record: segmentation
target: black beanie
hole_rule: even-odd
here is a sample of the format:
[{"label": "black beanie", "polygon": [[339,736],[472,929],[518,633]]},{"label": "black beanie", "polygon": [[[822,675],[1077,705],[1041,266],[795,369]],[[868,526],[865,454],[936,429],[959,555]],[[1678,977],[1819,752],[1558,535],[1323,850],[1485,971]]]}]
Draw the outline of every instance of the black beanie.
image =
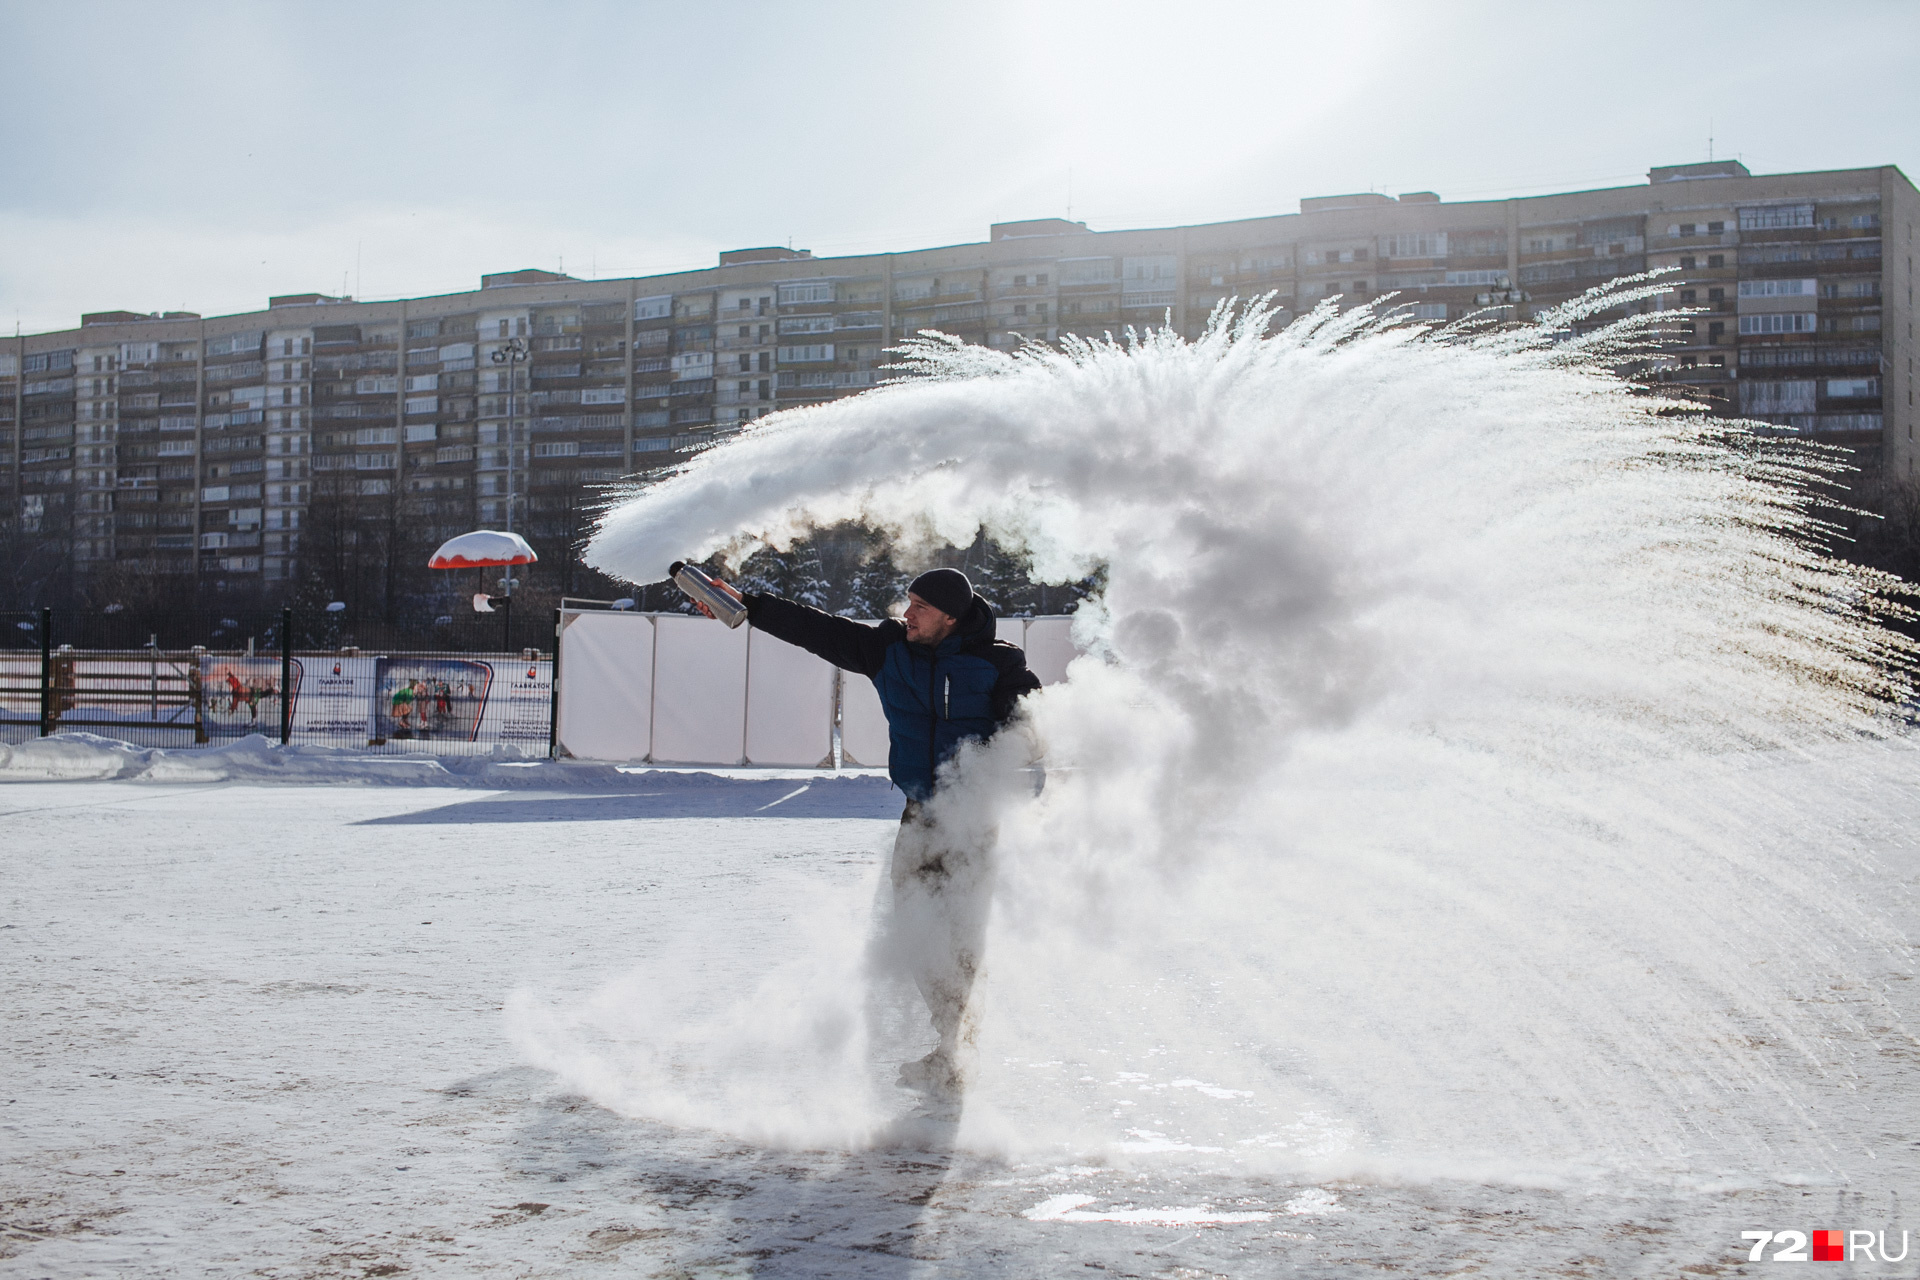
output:
[{"label": "black beanie", "polygon": [[960,570],[949,568],[936,568],[920,575],[910,585],[909,592],[957,620],[965,616],[972,602],[974,594],[970,581]]}]

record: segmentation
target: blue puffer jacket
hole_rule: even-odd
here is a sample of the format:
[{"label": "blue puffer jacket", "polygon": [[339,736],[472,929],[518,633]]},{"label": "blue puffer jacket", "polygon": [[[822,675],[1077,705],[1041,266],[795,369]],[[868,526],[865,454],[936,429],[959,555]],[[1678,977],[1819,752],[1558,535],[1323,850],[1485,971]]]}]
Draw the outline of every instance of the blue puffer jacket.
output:
[{"label": "blue puffer jacket", "polygon": [[872,678],[890,730],[889,775],[910,799],[924,801],[932,794],[937,769],[965,740],[988,738],[1012,713],[1020,696],[1040,687],[1019,647],[994,639],[994,618],[990,607],[977,594],[953,635],[933,648],[907,641],[905,624],[893,619],[871,626],[769,595],[745,594],[751,624],[843,668]]}]

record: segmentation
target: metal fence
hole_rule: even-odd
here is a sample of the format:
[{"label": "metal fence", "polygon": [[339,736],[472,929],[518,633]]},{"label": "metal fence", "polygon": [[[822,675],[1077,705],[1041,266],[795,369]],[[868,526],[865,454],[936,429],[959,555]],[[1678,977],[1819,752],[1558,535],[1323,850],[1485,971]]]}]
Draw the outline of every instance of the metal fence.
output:
[{"label": "metal fence", "polygon": [[[492,613],[477,613],[465,606],[437,615],[392,620],[350,608],[344,610],[264,608],[209,608],[199,603],[157,612],[116,609],[52,609],[50,638],[55,646],[69,645],[78,650],[187,650],[197,645],[219,650],[279,651],[284,626],[295,648],[318,651],[358,646],[363,652],[406,651],[474,653],[514,653],[528,647],[550,648],[553,634],[552,608],[497,599]],[[38,648],[41,610],[0,612],[0,651]]]},{"label": "metal fence", "polygon": [[0,741],[16,742],[63,731],[93,732],[142,746],[213,747],[257,733],[284,744],[303,743],[386,753],[485,754],[506,747],[522,755],[552,753],[555,683],[552,649],[525,648],[516,653],[457,650],[368,652],[355,645],[326,650],[296,647],[297,619],[286,609],[271,630],[275,648],[167,648],[155,641],[142,647],[86,648],[54,641],[60,630],[53,611],[0,617],[10,634],[0,649]]},{"label": "metal fence", "polygon": [[[707,618],[616,609],[601,602],[567,600],[547,617],[547,647],[514,650],[389,650],[301,645],[302,620],[290,609],[260,627],[274,645],[168,647],[153,636],[146,645],[84,648],[67,641],[55,611],[0,615],[0,743],[69,731],[91,732],[145,747],[217,747],[256,733],[283,744],[310,744],[380,753],[539,755],[653,764],[824,767],[885,765],[890,737],[877,695],[866,680],[846,680],[829,663],[748,626],[732,631]],[[1048,685],[1063,678],[1076,655],[1070,617],[1000,618],[997,635],[1026,649],[1031,667]]]}]

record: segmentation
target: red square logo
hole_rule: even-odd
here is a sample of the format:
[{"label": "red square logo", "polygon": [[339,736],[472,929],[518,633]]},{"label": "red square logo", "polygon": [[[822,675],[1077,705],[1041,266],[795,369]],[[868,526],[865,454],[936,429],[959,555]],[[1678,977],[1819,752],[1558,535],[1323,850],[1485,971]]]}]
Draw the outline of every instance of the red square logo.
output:
[{"label": "red square logo", "polygon": [[1813,1232],[1812,1259],[1818,1261],[1845,1261],[1845,1232],[1836,1230],[1817,1230]]}]

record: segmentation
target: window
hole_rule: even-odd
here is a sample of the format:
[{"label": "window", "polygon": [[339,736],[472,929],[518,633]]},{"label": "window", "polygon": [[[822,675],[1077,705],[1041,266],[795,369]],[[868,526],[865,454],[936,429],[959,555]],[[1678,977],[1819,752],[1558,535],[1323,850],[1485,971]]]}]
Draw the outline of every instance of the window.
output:
[{"label": "window", "polygon": [[1123,259],[1123,279],[1128,288],[1143,287],[1158,287],[1162,281],[1173,282],[1176,273],[1177,259],[1175,255],[1130,256]]},{"label": "window", "polygon": [[1709,343],[1717,342],[1724,335],[1726,326],[1724,322],[1715,321],[1708,324],[1708,339]]},{"label": "window", "polygon": [[1477,270],[1473,271],[1450,271],[1445,274],[1445,283],[1449,285],[1470,285],[1474,286],[1491,285],[1506,286],[1508,278],[1504,272],[1496,270]]},{"label": "window", "polygon": [[778,348],[778,359],[782,364],[793,363],[832,361],[834,357],[834,344],[807,344],[805,345],[785,345]]},{"label": "window", "polygon": [[506,319],[501,319],[498,323],[498,337],[504,339],[509,337],[509,321]]},{"label": "window", "polygon": [[1724,233],[1725,223],[1722,221],[1712,221],[1707,224],[1707,230],[1709,234],[1717,235]]},{"label": "window", "polygon": [[802,282],[779,285],[777,291],[779,306],[831,303],[835,300],[834,285],[830,282]]},{"label": "window", "polygon": [[1813,380],[1767,381],[1757,380],[1743,380],[1740,384],[1740,404],[1743,412],[1761,414],[1778,414],[1814,411],[1817,385]]},{"label": "window", "polygon": [[645,298],[636,299],[634,306],[634,317],[635,321],[670,318],[672,314],[672,299],[670,295],[659,295]]},{"label": "window", "polygon": [[1743,298],[1794,296],[1815,296],[1817,282],[1812,279],[1796,278],[1780,280],[1744,280],[1739,282],[1738,295]]},{"label": "window", "polygon": [[1798,204],[1739,209],[1739,228],[1742,232],[1764,230],[1813,228],[1814,224],[1814,207],[1810,204]]},{"label": "window", "polygon": [[823,333],[833,332],[834,327],[834,319],[831,315],[815,316],[787,317],[778,321],[778,330],[781,335]]},{"label": "window", "polygon": [[1105,283],[1114,279],[1114,260],[1108,257],[1061,260],[1060,265],[1062,286]]},{"label": "window", "polygon": [[1851,431],[1879,433],[1883,428],[1883,416],[1878,413],[1859,413],[1857,414],[1834,414],[1822,415],[1819,420],[1817,429],[1824,431]]},{"label": "window", "polygon": [[1691,223],[1679,224],[1676,230],[1676,235],[1683,237],[1689,237],[1695,235],[1698,229],[1697,224]]},{"label": "window", "polygon": [[1709,269],[1717,269],[1725,267],[1725,255],[1709,255],[1707,263]]},{"label": "window", "polygon": [[1038,286],[1046,286],[1049,282],[1049,277],[1048,273],[1039,273],[1035,278],[1035,284]]},{"label": "window", "polygon": [[750,340],[751,336],[751,325],[740,325],[738,328],[737,337],[742,340]]},{"label": "window", "polygon": [[1379,241],[1379,250],[1383,257],[1437,258],[1447,256],[1447,239],[1445,231],[1423,233],[1405,233],[1382,237]]},{"label": "window", "polygon": [[1850,220],[1851,229],[1860,230],[1878,229],[1880,223],[1880,219],[1877,213],[1854,215]]},{"label": "window", "polygon": [[1016,287],[1025,287],[1028,283],[1028,278],[1025,274],[1014,275],[1012,283]]},{"label": "window", "polygon": [[1725,297],[1725,288],[1717,287],[1708,288],[1707,294],[1708,300],[1714,302],[1724,301]]},{"label": "window", "polygon": [[1832,379],[1827,380],[1825,394],[1830,398],[1869,398],[1881,395],[1879,378],[1870,378]]},{"label": "window", "polygon": [[1695,257],[1691,256],[1682,256],[1679,260],[1678,265],[1683,270],[1692,270],[1696,269],[1697,261]]},{"label": "window", "polygon": [[1412,305],[1412,315],[1416,320],[1443,322],[1448,318],[1448,309],[1445,303],[1417,303]]},{"label": "window", "polygon": [[1017,318],[1024,318],[1028,313],[1028,307],[1024,304],[1016,304],[1013,308],[1013,315]]},{"label": "window", "polygon": [[1816,316],[1812,313],[1775,313],[1741,316],[1739,322],[1739,332],[1744,335],[1811,333],[1816,331]]},{"label": "window", "polygon": [[1689,304],[1695,302],[1697,297],[1697,291],[1692,289],[1680,290],[1679,300],[1684,304]]}]

